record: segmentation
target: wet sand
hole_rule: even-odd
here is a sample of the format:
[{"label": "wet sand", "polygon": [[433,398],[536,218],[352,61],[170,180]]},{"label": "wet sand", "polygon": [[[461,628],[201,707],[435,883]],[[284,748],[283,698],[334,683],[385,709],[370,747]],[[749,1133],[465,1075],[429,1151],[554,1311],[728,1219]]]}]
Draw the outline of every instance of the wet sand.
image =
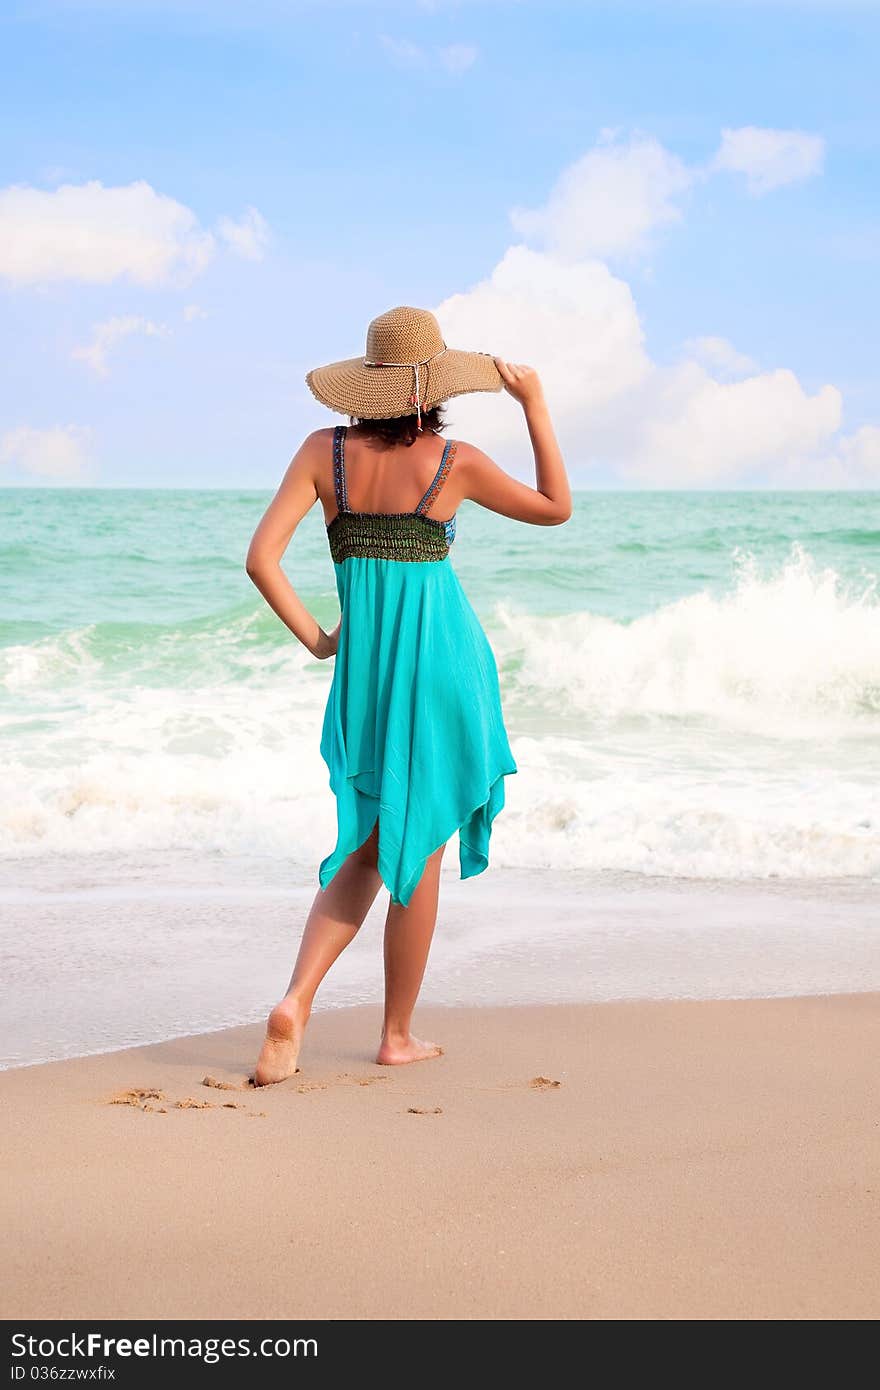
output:
[{"label": "wet sand", "polygon": [[[880,991],[876,885],[861,881],[721,883],[505,870],[461,882],[452,856],[442,887],[440,913],[422,998],[425,1004],[451,1006],[575,1004],[640,999],[739,999]],[[34,863],[18,890],[0,889],[0,957],[4,962],[4,1004],[0,1040],[0,1066],[20,1066],[153,1043],[177,1035],[252,1023],[264,1017],[287,981],[314,890],[312,882],[286,887],[271,878],[268,864],[193,861],[189,886],[160,857],[134,856],[126,863],[95,861]],[[321,1008],[377,1003],[383,996],[382,936],[388,895],[381,893],[364,926],[321,986]],[[45,959],[52,959],[53,1007],[45,1011]]]},{"label": "wet sand", "polygon": [[295,1079],[258,1093],[245,1083],[263,1030],[250,1026],[107,1054],[13,1070],[0,1075],[4,1144],[2,1314],[5,1318],[211,1318],[867,1319],[880,1316],[880,1072],[880,995],[861,994],[773,1000],[614,1003],[508,1008],[423,1008],[419,1033],[445,1044],[441,1060],[385,1070],[372,1063],[379,1013],[372,1005],[317,1014]]}]

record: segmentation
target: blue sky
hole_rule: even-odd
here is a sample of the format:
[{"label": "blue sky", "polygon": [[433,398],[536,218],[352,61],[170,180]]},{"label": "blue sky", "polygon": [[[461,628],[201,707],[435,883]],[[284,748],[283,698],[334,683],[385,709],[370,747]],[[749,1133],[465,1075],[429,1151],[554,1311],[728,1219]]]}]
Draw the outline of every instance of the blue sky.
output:
[{"label": "blue sky", "polygon": [[[0,125],[0,339],[5,366],[0,394],[0,480],[20,482],[273,486],[304,432],[335,418],[312,401],[302,380],[308,367],[361,351],[368,318],[398,302],[434,307],[453,345],[497,350],[542,369],[576,483],[586,486],[880,486],[880,392],[876,345],[880,227],[876,77],[880,5],[871,3],[480,3],[204,3],[200,0],[6,0],[0,20],[4,119]],[[491,397],[450,410],[454,433],[473,438],[520,475],[529,467],[512,401]]]}]

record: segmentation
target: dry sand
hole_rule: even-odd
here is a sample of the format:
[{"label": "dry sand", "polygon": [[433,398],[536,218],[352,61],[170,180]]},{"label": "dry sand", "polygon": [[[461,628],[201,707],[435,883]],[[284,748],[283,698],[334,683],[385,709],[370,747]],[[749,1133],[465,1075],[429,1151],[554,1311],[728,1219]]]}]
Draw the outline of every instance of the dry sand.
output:
[{"label": "dry sand", "polygon": [[769,1000],[421,1010],[418,1029],[446,1045],[444,1058],[407,1068],[380,1069],[369,1059],[379,1020],[373,1007],[325,1012],[314,1017],[298,1077],[264,1092],[202,1084],[206,1076],[238,1088],[255,1056],[262,1029],[248,1027],[0,1074],[4,1142],[2,1312],[5,1318],[351,1318],[866,1319],[880,1316],[880,995]]}]

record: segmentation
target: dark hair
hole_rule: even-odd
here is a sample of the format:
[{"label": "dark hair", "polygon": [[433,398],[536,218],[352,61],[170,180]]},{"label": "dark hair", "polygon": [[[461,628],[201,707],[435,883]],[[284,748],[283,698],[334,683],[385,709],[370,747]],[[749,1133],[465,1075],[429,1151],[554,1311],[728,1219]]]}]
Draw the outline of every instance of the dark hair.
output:
[{"label": "dark hair", "polygon": [[[390,446],[399,445],[411,446],[418,436],[416,413],[404,416],[382,419],[367,419],[351,416],[351,422],[368,441]],[[423,431],[440,433],[445,427],[442,404],[428,410],[423,410],[421,416]]]}]

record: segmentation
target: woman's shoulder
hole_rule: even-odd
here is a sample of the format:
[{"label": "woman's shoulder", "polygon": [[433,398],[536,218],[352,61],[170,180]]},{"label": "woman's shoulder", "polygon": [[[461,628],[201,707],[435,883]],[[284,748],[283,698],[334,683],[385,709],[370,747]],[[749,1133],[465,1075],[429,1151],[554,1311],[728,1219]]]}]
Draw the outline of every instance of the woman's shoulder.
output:
[{"label": "woman's shoulder", "polygon": [[448,442],[455,442],[455,462],[456,468],[477,472],[487,466],[493,466],[491,458],[481,449],[469,441],[456,437]]},{"label": "woman's shoulder", "polygon": [[328,426],[318,428],[306,435],[302,448],[315,447],[332,440],[337,426]]},{"label": "woman's shoulder", "polygon": [[304,437],[298,452],[300,458],[304,460],[306,466],[320,466],[324,460],[329,459],[332,451],[335,426],[317,428]]}]

